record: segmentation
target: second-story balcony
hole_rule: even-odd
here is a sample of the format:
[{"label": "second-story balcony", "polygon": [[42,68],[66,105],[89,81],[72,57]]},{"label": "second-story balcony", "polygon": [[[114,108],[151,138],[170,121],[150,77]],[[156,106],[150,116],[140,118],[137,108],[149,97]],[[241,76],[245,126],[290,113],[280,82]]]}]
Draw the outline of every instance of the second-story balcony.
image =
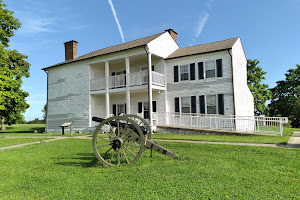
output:
[{"label": "second-story balcony", "polygon": [[[148,84],[148,72],[146,71],[141,71],[143,72],[138,72],[130,73],[129,76],[130,84],[129,82],[129,87],[145,85]],[[120,74],[122,75],[109,76],[108,79],[108,88],[111,89],[126,87],[126,74]],[[105,77],[100,77],[102,78],[92,79],[90,81],[90,90],[105,90],[106,85],[105,82]],[[152,71],[152,84],[155,85],[163,87],[165,86],[165,79],[164,75],[154,71]]]}]

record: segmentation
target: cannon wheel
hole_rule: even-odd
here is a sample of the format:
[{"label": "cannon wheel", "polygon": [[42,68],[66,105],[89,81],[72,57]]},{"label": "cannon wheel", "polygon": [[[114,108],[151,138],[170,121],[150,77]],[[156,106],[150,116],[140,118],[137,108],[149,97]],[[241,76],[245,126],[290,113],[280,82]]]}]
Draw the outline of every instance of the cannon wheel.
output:
[{"label": "cannon wheel", "polygon": [[136,115],[130,114],[126,115],[125,116],[130,118],[134,120],[136,123],[137,121],[138,126],[143,126],[147,128],[147,131],[148,129],[146,136],[145,134],[146,139],[151,139],[152,132],[150,127],[148,123],[141,117]]},{"label": "cannon wheel", "polygon": [[[137,123],[133,120],[125,116],[114,116],[106,119],[99,124],[94,132],[92,141],[93,147],[94,152],[99,161],[104,165],[110,165],[130,164],[134,163],[139,160],[142,154],[145,150],[145,138]],[[114,122],[118,125],[115,127],[110,124]],[[126,125],[124,127],[120,126],[120,122]],[[104,137],[100,134],[105,134]],[[128,127],[130,124],[131,128]]]}]

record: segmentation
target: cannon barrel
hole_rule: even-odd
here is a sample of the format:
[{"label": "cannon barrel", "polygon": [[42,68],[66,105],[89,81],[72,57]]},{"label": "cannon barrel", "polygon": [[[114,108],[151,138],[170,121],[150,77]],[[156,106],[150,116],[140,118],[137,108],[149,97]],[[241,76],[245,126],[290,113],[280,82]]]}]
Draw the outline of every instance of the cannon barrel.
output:
[{"label": "cannon barrel", "polygon": [[[136,128],[131,124],[130,124],[119,122],[119,126],[123,128],[127,127],[126,126],[126,124],[128,128],[133,129],[134,129],[134,130],[138,135],[138,131],[135,131]],[[92,119],[92,121],[95,121],[100,123],[105,120],[105,118],[101,118],[97,117],[94,116]],[[110,121],[105,124],[110,125],[112,125],[110,126],[116,127],[118,126],[118,122],[112,120]],[[147,128],[143,126],[139,126],[140,130],[142,131],[144,135],[146,135],[148,130],[147,129]]]}]

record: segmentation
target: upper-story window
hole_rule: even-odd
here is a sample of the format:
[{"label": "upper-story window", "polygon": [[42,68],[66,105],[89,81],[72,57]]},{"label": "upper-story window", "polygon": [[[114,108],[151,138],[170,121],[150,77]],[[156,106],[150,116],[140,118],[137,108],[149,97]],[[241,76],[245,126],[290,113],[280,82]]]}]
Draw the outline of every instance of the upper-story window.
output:
[{"label": "upper-story window", "polygon": [[216,63],[215,61],[211,61],[209,62],[205,62],[205,68],[206,78],[209,78],[216,77]]},{"label": "upper-story window", "polygon": [[195,63],[192,63],[188,65],[174,66],[174,82],[184,81],[189,80],[195,80]]},{"label": "upper-story window", "polygon": [[180,79],[181,81],[188,80],[189,80],[189,69],[188,65],[184,65],[180,66]]},{"label": "upper-story window", "polygon": [[198,79],[210,78],[219,77],[223,77],[223,72],[222,59],[218,59],[214,61],[202,62],[198,62]]}]

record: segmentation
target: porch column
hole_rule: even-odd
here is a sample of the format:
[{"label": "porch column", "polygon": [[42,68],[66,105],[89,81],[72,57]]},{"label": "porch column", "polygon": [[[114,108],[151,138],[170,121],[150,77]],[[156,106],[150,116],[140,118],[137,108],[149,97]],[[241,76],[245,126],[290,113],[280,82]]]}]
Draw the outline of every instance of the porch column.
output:
[{"label": "porch column", "polygon": [[167,72],[166,63],[167,62],[163,61],[164,65],[163,64],[164,68],[164,73],[165,81],[164,85],[165,84],[164,99],[165,108],[164,112],[166,113],[166,117],[165,121],[166,119],[166,124],[169,125],[169,113],[168,115],[169,110],[168,105],[167,101],[168,103],[167,88],[167,81],[166,76],[167,78]]},{"label": "porch column", "polygon": [[109,84],[109,63],[107,60],[105,63],[105,91],[106,107],[106,116],[104,117],[108,117],[110,113],[110,109],[109,111],[110,106],[110,102],[108,90]]},{"label": "porch column", "polygon": [[130,62],[129,57],[127,57],[125,58],[126,68],[126,109],[127,113],[125,114],[131,114],[130,105],[130,93],[129,89],[130,81]]},{"label": "porch column", "polygon": [[152,102],[152,68],[151,53],[149,52],[147,53],[148,57],[148,93],[149,109],[149,123],[151,130],[153,126],[152,113],[153,115]]}]

